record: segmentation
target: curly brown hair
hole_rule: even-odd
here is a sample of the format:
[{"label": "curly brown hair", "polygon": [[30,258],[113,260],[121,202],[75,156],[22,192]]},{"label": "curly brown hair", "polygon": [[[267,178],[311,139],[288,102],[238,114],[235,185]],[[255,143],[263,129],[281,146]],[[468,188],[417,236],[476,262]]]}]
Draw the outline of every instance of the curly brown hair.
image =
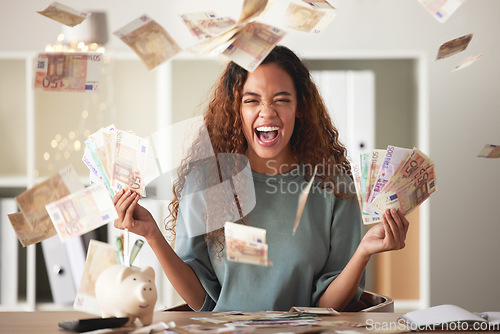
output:
[{"label": "curly brown hair", "polygon": [[[298,163],[304,166],[304,176],[308,181],[312,176],[314,166],[318,166],[317,176],[320,180],[320,186],[333,191],[334,195],[341,198],[352,197],[348,191],[341,191],[337,185],[338,175],[346,174],[351,176],[350,164],[346,156],[346,149],[339,141],[339,135],[329,116],[326,106],[311,78],[309,70],[293,51],[283,46],[276,46],[264,60],[262,64],[274,63],[287,72],[293,80],[297,96],[297,106],[295,126],[290,141],[291,152]],[[215,86],[213,96],[204,115],[204,121],[215,156],[220,153],[234,153],[245,154],[248,146],[244,133],[240,110],[242,99],[242,91],[248,75],[247,71],[235,63],[230,61]],[[203,146],[202,131],[190,149],[178,170],[178,178],[173,187],[174,198],[169,207],[170,214],[166,220],[166,228],[171,230],[175,229],[179,211],[179,201],[188,173],[202,163],[195,161]],[[223,249],[223,231],[221,229],[207,233],[206,239],[216,243],[217,253]]]}]

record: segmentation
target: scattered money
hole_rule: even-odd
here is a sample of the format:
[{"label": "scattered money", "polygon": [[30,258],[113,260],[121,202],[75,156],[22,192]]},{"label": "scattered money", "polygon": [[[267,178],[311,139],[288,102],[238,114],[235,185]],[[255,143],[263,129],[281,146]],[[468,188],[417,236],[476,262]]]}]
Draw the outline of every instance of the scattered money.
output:
[{"label": "scattered money", "polygon": [[435,19],[442,23],[446,22],[449,18],[461,5],[465,0],[418,0],[421,5],[430,13],[432,14]]},{"label": "scattered money", "polygon": [[455,67],[452,71],[453,72],[461,70],[469,66],[473,63],[479,59],[483,56],[483,53],[481,53],[474,56],[468,57],[465,59]]},{"label": "scattered money", "polygon": [[222,54],[248,71],[252,73],[284,36],[285,32],[277,28],[257,22],[251,22],[245,26],[243,30],[239,32],[235,40]]},{"label": "scattered money", "polygon": [[103,184],[95,184],[45,206],[50,217],[62,242],[74,237],[82,235],[105,224],[112,222],[119,217],[106,189]]},{"label": "scattered money", "polygon": [[[383,221],[381,215],[386,209],[393,208],[400,209],[404,214],[408,214],[426,200],[433,193],[437,190],[435,173],[433,161],[421,151],[415,148],[412,150],[389,145],[386,151],[372,150],[371,159],[367,159],[366,154],[360,156],[360,164],[353,164],[352,170],[358,201],[362,202],[360,208],[364,225]],[[363,184],[371,182],[369,180],[375,172],[376,176],[372,187]],[[380,156],[384,156],[382,160],[378,160]]]},{"label": "scattered money", "polygon": [[438,52],[436,59],[437,60],[449,57],[465,50],[468,46],[474,34],[468,34],[455,39],[449,41],[441,45]]},{"label": "scattered money", "polygon": [[297,212],[294,226],[293,231],[293,235],[295,235],[295,233],[298,227],[308,196],[313,182],[317,172],[317,166],[316,164],[313,174],[306,187],[302,190],[298,200]]},{"label": "scattered money", "polygon": [[82,12],[57,2],[54,2],[42,11],[38,11],[38,13],[68,26],[73,27],[83,22],[90,13]]},{"label": "scattered money", "polygon": [[45,209],[45,205],[60,199],[72,193],[83,189],[84,187],[77,175],[72,166],[68,166],[46,180],[25,191],[16,197],[16,201],[30,230],[37,234],[40,231],[48,231],[47,238],[54,235],[53,225]]},{"label": "scattered money", "polygon": [[332,308],[309,307],[301,307],[295,306],[290,309],[290,312],[295,312],[311,314],[319,314],[332,315],[336,315],[340,314],[339,312]]},{"label": "scattered money", "polygon": [[266,243],[266,230],[259,228],[235,223],[227,222],[225,225],[225,241],[226,245],[225,250],[228,261],[266,266],[270,265],[270,261],[268,261],[268,246]]},{"label": "scattered money", "polygon": [[486,144],[482,149],[478,155],[478,157],[489,158],[500,158],[500,145],[498,145]]},{"label": "scattered money", "polygon": [[107,268],[118,263],[117,261],[116,250],[113,246],[107,243],[94,240],[91,240],[88,247],[86,259],[80,283],[73,306],[76,309],[85,312],[101,316],[100,309],[95,294],[95,283],[99,275]]},{"label": "scattered money", "polygon": [[181,48],[163,27],[146,15],[145,14],[113,33],[117,36],[129,46],[140,58],[145,64],[149,70],[151,70],[174,56],[181,51]]},{"label": "scattered money", "polygon": [[52,223],[43,225],[41,225],[41,228],[31,229],[27,223],[22,212],[16,212],[18,213],[9,214],[8,217],[15,232],[17,236],[23,247],[38,243],[49,238],[53,236],[57,233]]},{"label": "scattered money", "polygon": [[300,5],[292,2],[291,1],[285,13],[285,27],[295,30],[310,33],[310,32],[319,33],[322,31],[332,22],[336,15],[336,9],[324,0],[318,0],[316,1],[303,1],[304,5]]},{"label": "scattered money", "polygon": [[199,12],[195,13],[182,14],[181,17],[188,28],[193,35],[199,39],[204,39],[222,34],[228,30],[236,24],[235,20],[229,17],[219,17],[213,12]]},{"label": "scattered money", "polygon": [[100,53],[71,53],[39,53],[35,62],[35,82],[34,87],[39,89],[53,91],[69,91],[73,92],[94,91],[98,90],[100,85],[103,60],[103,55]]},{"label": "scattered money", "polygon": [[243,24],[249,22],[254,19],[261,15],[266,9],[268,4],[268,0],[244,0],[238,21],[238,24]]}]

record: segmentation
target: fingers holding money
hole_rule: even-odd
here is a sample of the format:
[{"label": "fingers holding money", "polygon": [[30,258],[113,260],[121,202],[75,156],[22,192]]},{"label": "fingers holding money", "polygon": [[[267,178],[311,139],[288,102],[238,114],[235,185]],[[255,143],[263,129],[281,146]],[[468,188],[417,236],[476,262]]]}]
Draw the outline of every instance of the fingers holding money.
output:
[{"label": "fingers holding money", "polygon": [[140,196],[135,192],[129,189],[125,190],[123,189],[117,193],[113,199],[113,203],[115,207],[118,214],[118,218],[114,224],[115,227],[121,229],[130,228],[134,227],[134,218],[133,214]]}]

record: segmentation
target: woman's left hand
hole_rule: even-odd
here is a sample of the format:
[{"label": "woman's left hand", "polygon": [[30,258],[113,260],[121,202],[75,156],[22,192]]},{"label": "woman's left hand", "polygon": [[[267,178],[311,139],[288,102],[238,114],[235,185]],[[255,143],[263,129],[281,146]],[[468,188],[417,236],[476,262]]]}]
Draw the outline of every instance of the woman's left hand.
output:
[{"label": "woman's left hand", "polygon": [[367,231],[360,244],[361,249],[369,256],[378,253],[393,250],[401,249],[405,247],[405,241],[409,225],[408,221],[400,210],[388,209],[382,215],[383,222],[378,224]]}]

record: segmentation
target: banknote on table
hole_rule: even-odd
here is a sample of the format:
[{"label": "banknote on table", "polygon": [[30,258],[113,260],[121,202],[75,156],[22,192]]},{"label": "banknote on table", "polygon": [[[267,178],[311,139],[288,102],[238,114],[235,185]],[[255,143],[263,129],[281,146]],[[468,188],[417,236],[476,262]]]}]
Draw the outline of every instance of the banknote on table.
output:
[{"label": "banknote on table", "polygon": [[395,191],[391,191],[378,195],[370,205],[371,209],[379,214],[383,213],[386,209],[400,209],[403,214],[406,215],[425,201],[430,195],[436,191],[436,182],[434,169],[434,165],[432,163],[423,173],[419,174],[419,177],[408,184],[404,187],[402,187]]},{"label": "banknote on table", "polygon": [[117,129],[116,132],[116,142],[115,155],[113,165],[113,172],[111,182],[112,187],[117,190],[128,188],[137,192],[141,195],[145,195],[145,186],[144,181],[147,157],[147,151],[149,148],[148,140],[140,137],[132,133]]},{"label": "banknote on table", "polygon": [[469,66],[478,60],[483,56],[483,53],[480,53],[474,56],[468,57],[458,64],[452,71],[453,72],[461,70]]},{"label": "banknote on table", "polygon": [[33,244],[40,242],[49,238],[53,236],[57,233],[52,223],[41,226],[41,228],[31,229],[27,223],[22,212],[16,212],[18,213],[9,214],[8,217],[13,228],[17,236],[23,247],[26,247]]},{"label": "banknote on table", "polygon": [[336,315],[340,314],[339,312],[332,308],[309,307],[303,307],[295,306],[291,308],[289,312],[295,312],[311,314],[317,314],[332,315]]},{"label": "banknote on table", "polygon": [[155,21],[146,15],[145,14],[113,33],[117,36],[131,48],[140,58],[145,64],[149,70],[151,70],[174,56],[182,50],[181,48],[165,29]]},{"label": "banknote on table", "polygon": [[222,54],[248,71],[253,72],[257,67],[285,35],[284,31],[274,27],[260,23],[252,22],[247,24],[243,30],[239,32],[236,38],[233,42]]},{"label": "banknote on table", "polygon": [[430,13],[431,13],[433,17],[442,23],[446,22],[449,18],[461,5],[465,0],[418,0],[421,5]]},{"label": "banknote on table", "polygon": [[62,242],[74,237],[82,235],[101,226],[111,222],[118,218],[118,215],[106,188],[103,184],[95,184],[88,187],[45,206],[50,217]]},{"label": "banknote on table", "polygon": [[81,281],[75,299],[73,306],[75,309],[94,314],[100,315],[100,309],[95,294],[95,283],[98,277],[104,270],[113,265],[118,264],[116,248],[110,244],[94,240],[90,240],[87,252],[86,260],[84,266]]},{"label": "banknote on table", "polygon": [[25,191],[16,197],[16,201],[30,230],[37,231],[51,231],[54,227],[45,209],[45,205],[62,198],[70,194],[78,191],[84,188],[84,187],[77,175],[72,166],[67,166],[56,174],[44,181]]},{"label": "banknote on table", "polygon": [[500,145],[498,145],[486,144],[482,149],[478,155],[478,157],[489,158],[500,158]]},{"label": "banknote on table", "polygon": [[90,14],[90,13],[83,12],[57,2],[54,2],[42,11],[38,11],[38,13],[59,22],[68,26],[73,27],[83,22]]},{"label": "banknote on table", "polygon": [[473,34],[468,34],[454,39],[447,42],[441,45],[436,56],[436,60],[442,59],[456,54],[465,50],[468,46],[471,40],[472,40]]},{"label": "banknote on table", "polygon": [[100,85],[103,61],[103,55],[100,53],[88,53],[52,52],[50,53],[39,53],[35,61],[35,80],[34,87],[38,89],[53,91],[66,91],[75,92],[94,91],[98,90]]},{"label": "banknote on table", "polygon": [[222,34],[228,30],[236,24],[235,20],[229,17],[219,17],[213,12],[198,12],[194,13],[189,13],[180,15],[182,19],[192,34],[199,39],[204,39]]},{"label": "banknote on table", "polygon": [[226,245],[225,250],[228,261],[267,266],[271,264],[268,258],[268,246],[266,243],[266,230],[259,228],[235,223],[227,222],[225,225],[225,241]]},{"label": "banknote on table", "polygon": [[293,235],[295,235],[295,233],[299,225],[300,221],[306,202],[313,182],[317,172],[317,166],[316,164],[313,174],[311,178],[308,182],[306,186],[301,192],[299,196],[296,217],[293,229]]}]

